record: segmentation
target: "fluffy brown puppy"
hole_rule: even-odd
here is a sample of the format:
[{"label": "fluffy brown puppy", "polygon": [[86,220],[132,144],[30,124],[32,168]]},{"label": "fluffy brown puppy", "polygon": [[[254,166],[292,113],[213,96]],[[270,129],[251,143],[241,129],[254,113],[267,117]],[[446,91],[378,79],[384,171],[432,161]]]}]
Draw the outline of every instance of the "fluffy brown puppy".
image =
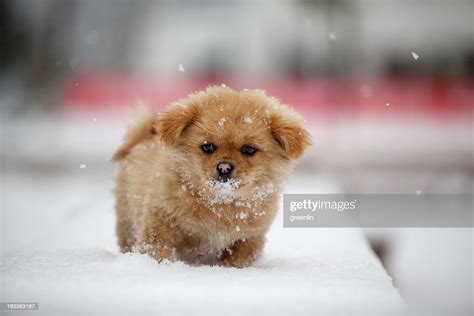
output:
[{"label": "fluffy brown puppy", "polygon": [[150,255],[159,261],[166,259],[176,259],[198,264],[218,264],[240,268],[250,265],[264,248],[265,236],[277,212],[279,199],[285,180],[290,173],[295,160],[299,158],[310,143],[310,136],[304,128],[302,117],[259,90],[246,90],[237,92],[229,88],[211,87],[206,90],[195,93],[169,106],[162,116],[157,116],[149,109],[144,111],[136,123],[128,130],[123,144],[113,157],[119,165],[115,191],[116,201],[118,243],[122,251],[139,251]]}]

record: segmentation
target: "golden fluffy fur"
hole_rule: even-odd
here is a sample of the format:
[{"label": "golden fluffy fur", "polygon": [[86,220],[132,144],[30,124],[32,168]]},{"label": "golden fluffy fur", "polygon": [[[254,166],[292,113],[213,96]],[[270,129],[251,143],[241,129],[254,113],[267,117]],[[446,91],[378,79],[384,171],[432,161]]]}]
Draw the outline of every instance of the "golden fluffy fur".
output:
[{"label": "golden fluffy fur", "polygon": [[[300,157],[311,141],[299,115],[259,90],[246,90],[238,92],[228,88],[211,87],[170,105],[162,116],[156,116],[150,109],[142,109],[139,119],[127,132],[123,144],[117,151],[113,158],[119,165],[115,191],[116,201],[118,243],[122,251],[139,251],[150,255],[160,261],[164,259],[176,259],[198,264],[217,264],[235,267],[245,267],[251,264],[263,249],[266,233],[276,214],[284,181],[291,171],[294,161]],[[225,183],[216,178],[216,165],[223,160],[230,162],[235,166],[231,179]],[[251,145],[258,150],[253,156],[246,155],[241,152],[242,145]],[[206,143],[213,143],[217,149],[211,154],[204,153],[201,146]]]}]

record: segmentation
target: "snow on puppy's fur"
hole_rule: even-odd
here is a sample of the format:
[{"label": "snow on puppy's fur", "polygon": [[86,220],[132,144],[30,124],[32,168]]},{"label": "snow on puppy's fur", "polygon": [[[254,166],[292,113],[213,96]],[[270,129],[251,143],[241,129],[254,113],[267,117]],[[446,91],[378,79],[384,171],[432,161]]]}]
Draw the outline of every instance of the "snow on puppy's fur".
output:
[{"label": "snow on puppy's fur", "polygon": [[123,252],[136,250],[150,255],[159,261],[166,259],[176,259],[198,264],[217,264],[235,267],[245,267],[251,264],[262,251],[266,233],[277,213],[279,196],[295,161],[299,158],[310,143],[310,136],[303,127],[303,120],[299,115],[259,90],[246,90],[238,92],[226,87],[211,87],[170,105],[161,117],[156,116],[150,109],[142,108],[139,118],[126,134],[123,143],[114,156],[119,166],[115,187],[118,243]]}]

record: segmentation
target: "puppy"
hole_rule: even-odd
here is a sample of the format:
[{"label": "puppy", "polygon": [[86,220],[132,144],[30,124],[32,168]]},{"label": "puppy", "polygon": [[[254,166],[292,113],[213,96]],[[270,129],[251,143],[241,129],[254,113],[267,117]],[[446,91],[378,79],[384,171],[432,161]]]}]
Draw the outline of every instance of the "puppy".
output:
[{"label": "puppy", "polygon": [[211,87],[206,90],[192,94],[186,98],[171,104],[161,116],[157,116],[149,109],[143,110],[141,116],[125,135],[124,141],[113,157],[119,168],[115,186],[118,243],[122,252],[135,251],[148,254],[159,261],[166,259],[183,261],[193,264],[221,265],[240,268],[249,266],[263,250],[266,234],[277,212],[280,193],[294,163],[310,144],[310,136],[303,126],[302,117],[259,90],[234,91],[229,88]]}]

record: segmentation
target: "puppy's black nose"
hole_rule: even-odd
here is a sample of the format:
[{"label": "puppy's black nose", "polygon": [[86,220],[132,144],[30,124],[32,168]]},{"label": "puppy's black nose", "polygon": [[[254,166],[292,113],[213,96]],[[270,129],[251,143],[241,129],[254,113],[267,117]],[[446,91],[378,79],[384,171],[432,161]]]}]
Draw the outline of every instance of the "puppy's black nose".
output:
[{"label": "puppy's black nose", "polygon": [[234,169],[234,167],[232,163],[224,161],[225,162],[222,162],[218,163],[216,168],[218,173],[219,177],[226,178],[230,177],[231,174]]}]

